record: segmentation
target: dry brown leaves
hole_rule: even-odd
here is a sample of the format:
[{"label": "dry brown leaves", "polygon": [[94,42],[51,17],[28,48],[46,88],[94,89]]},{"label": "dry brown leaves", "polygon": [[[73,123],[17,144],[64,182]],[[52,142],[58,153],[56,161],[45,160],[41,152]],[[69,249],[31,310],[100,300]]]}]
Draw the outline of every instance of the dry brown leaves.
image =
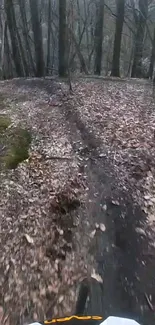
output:
[{"label": "dry brown leaves", "polygon": [[7,171],[1,171],[1,201],[0,206],[1,210],[0,263],[0,303],[4,320],[9,318],[12,324],[41,319],[49,316],[69,314],[73,311],[75,300],[75,292],[79,279],[86,275],[88,271],[82,244],[76,237],[78,225],[78,210],[84,200],[84,184],[79,174],[79,167],[72,150],[63,119],[56,105],[50,106],[47,102],[48,94],[36,87],[32,89],[24,87],[19,88],[12,83],[2,83],[1,92],[7,94],[7,106],[4,110],[12,119],[12,127],[21,123],[31,130],[33,138],[29,159],[18,166],[17,170]]},{"label": "dry brown leaves", "polygon": [[[32,131],[33,139],[29,159],[20,165],[15,171],[1,172],[1,201],[0,206],[1,210],[0,263],[1,270],[0,285],[0,305],[2,305],[5,320],[9,314],[13,325],[28,319],[39,319],[50,314],[59,315],[72,312],[75,301],[75,290],[77,283],[87,272],[91,273],[86,262],[87,250],[87,240],[84,235],[86,225],[80,224],[81,229],[78,233],[78,210],[85,199],[86,192],[79,171],[79,166],[70,142],[69,133],[62,112],[58,110],[67,101],[71,104],[73,109],[77,111],[82,120],[92,135],[100,140],[99,157],[108,159],[117,173],[119,186],[126,188],[127,181],[131,186],[133,197],[141,206],[148,216],[149,224],[153,226],[155,218],[155,188],[154,184],[155,172],[155,152],[154,148],[155,120],[153,91],[150,84],[139,81],[129,82],[120,82],[103,80],[85,81],[74,83],[74,94],[67,99],[59,93],[58,97],[53,94],[50,99],[42,81],[36,81],[36,85],[31,86],[31,80],[27,81],[18,80],[17,82],[1,82],[0,93],[7,96],[4,113],[11,116],[13,127],[21,123]],[[103,233],[106,229],[104,224],[96,224],[93,237],[98,227]],[[53,87],[51,82],[48,86]]]},{"label": "dry brown leaves", "polygon": [[141,80],[135,80],[117,81],[100,79],[102,80],[84,81],[77,82],[74,86],[75,96],[71,100],[72,107],[76,107],[78,113],[92,135],[100,140],[100,147],[98,148],[100,153],[99,157],[108,158],[117,174],[119,184],[126,190],[128,184],[132,189],[132,194],[135,201],[140,204],[144,211],[147,213],[149,222],[155,220],[155,193],[154,189],[155,169],[155,97],[154,95],[155,91],[151,83]]}]

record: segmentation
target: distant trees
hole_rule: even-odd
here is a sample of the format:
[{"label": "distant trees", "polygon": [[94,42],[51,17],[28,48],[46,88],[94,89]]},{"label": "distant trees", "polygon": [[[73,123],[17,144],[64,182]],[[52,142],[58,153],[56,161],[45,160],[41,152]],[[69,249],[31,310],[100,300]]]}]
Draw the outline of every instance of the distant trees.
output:
[{"label": "distant trees", "polygon": [[45,75],[58,74],[62,77],[66,77],[69,73],[77,73],[103,75],[109,75],[118,77],[125,76],[140,78],[147,76],[152,79],[154,75],[155,57],[155,0],[45,0],[0,0],[0,78],[10,78],[16,76],[34,76],[41,77]]},{"label": "distant trees", "polygon": [[5,9],[8,27],[10,35],[10,38],[12,50],[12,55],[14,63],[16,74],[17,76],[22,77],[24,76],[24,72],[22,62],[21,54],[19,48],[19,34],[17,34],[17,29],[15,13],[14,9],[13,0],[5,0]]},{"label": "distant trees", "polygon": [[116,25],[115,32],[114,47],[113,52],[112,67],[111,76],[120,77],[120,60],[121,42],[122,34],[124,18],[125,0],[116,0],[116,9],[117,7],[116,14]]}]

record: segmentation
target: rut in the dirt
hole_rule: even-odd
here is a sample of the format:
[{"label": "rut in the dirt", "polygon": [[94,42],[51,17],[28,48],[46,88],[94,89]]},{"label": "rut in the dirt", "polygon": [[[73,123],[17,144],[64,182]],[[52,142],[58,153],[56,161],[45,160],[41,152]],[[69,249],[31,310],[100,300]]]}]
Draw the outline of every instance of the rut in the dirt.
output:
[{"label": "rut in the dirt", "polygon": [[[90,250],[95,256],[98,267],[98,272],[102,277],[104,285],[104,293],[103,316],[116,315],[134,318],[138,321],[144,323],[154,325],[155,317],[148,305],[146,298],[146,292],[153,296],[154,292],[154,278],[155,258],[148,253],[148,240],[142,233],[138,234],[136,230],[142,228],[146,221],[146,216],[139,206],[133,202],[131,188],[126,192],[120,189],[112,165],[108,159],[101,156],[100,139],[95,136],[84,124],[79,115],[77,110],[67,105],[65,110],[66,114],[66,119],[70,132],[70,136],[71,142],[76,152],[79,152],[77,144],[75,146],[75,138],[78,138],[80,133],[81,141],[80,145],[85,149],[81,152],[83,160],[83,168],[88,178],[89,190],[89,201],[92,203],[88,203],[89,219],[91,224],[96,222],[105,224],[106,230],[104,234],[100,232],[93,242]],[[106,206],[106,211],[102,208]]]}]

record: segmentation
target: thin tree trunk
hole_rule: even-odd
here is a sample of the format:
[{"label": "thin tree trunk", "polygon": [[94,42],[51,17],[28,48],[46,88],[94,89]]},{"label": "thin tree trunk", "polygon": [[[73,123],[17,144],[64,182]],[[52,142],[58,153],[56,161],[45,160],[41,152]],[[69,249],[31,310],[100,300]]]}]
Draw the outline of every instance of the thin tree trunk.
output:
[{"label": "thin tree trunk", "polygon": [[154,65],[155,61],[155,27],[154,29],[154,35],[153,37],[152,48],[150,62],[148,76],[151,80],[153,76]]},{"label": "thin tree trunk", "polygon": [[11,43],[12,49],[13,58],[17,76],[21,77],[25,75],[24,74],[21,57],[19,49],[18,39],[17,34],[17,28],[15,14],[14,10],[13,1],[11,0],[5,0],[5,9],[7,20],[9,30],[10,34]]},{"label": "thin tree trunk", "polygon": [[84,0],[84,12],[85,16],[86,26],[85,31],[86,29],[86,42],[87,54],[89,57],[89,39],[88,24],[88,18],[86,17],[89,17],[89,13],[87,11],[87,7],[86,0]]},{"label": "thin tree trunk", "polygon": [[25,76],[29,76],[29,70],[28,63],[26,59],[24,50],[20,35],[18,29],[17,30],[17,35],[19,47],[20,51],[23,64],[23,69],[25,73]]},{"label": "thin tree trunk", "polygon": [[59,0],[59,76],[64,77],[67,75],[67,34],[66,9],[66,0]]},{"label": "thin tree trunk", "polygon": [[134,59],[133,62],[131,77],[134,78],[139,78],[143,77],[142,69],[142,65],[143,49],[145,32],[146,22],[148,11],[148,0],[139,0],[139,9],[137,23],[137,27],[135,43]]},{"label": "thin tree trunk", "polygon": [[33,75],[35,75],[35,67],[31,50],[29,39],[28,34],[29,36],[28,29],[27,19],[26,15],[25,0],[18,0],[18,1],[20,12],[22,23],[22,28],[23,38],[25,43],[26,51],[28,57],[28,61],[30,65],[30,70]]},{"label": "thin tree trunk", "polygon": [[51,38],[51,15],[52,17],[51,12],[51,0],[48,0],[48,31],[47,46],[47,53],[46,68],[46,72],[48,75],[48,72],[50,64],[51,50],[50,52],[51,46],[51,42],[50,44]]},{"label": "thin tree trunk", "polygon": [[122,34],[124,19],[125,4],[125,0],[117,0],[117,8],[116,25],[115,34],[114,45],[113,54],[112,67],[111,76],[120,77],[120,60],[121,44]]},{"label": "thin tree trunk", "polygon": [[[0,14],[1,22],[1,58],[0,62],[1,66],[0,68],[1,72],[1,76],[3,77],[4,66],[4,62],[5,46],[5,40],[7,25],[6,19],[5,12],[4,10],[1,10],[1,16]],[[4,0],[1,3],[1,7],[4,8]]]},{"label": "thin tree trunk", "polygon": [[101,74],[102,58],[102,51],[103,33],[103,29],[104,11],[104,0],[98,0],[98,1],[96,4],[96,19],[95,36],[95,59],[94,70],[94,74],[100,75]]},{"label": "thin tree trunk", "polygon": [[6,25],[5,34],[4,39],[5,37],[4,44],[4,55],[3,72],[3,78],[5,79],[9,79],[13,78],[13,62],[10,49],[9,45],[8,36],[8,31],[7,22]]},{"label": "thin tree trunk", "polygon": [[[80,47],[82,40],[85,30],[86,26],[86,21],[85,21],[81,35],[79,37],[78,47]],[[72,66],[77,53],[77,51],[75,51],[72,56],[70,60],[70,61],[69,65]]]},{"label": "thin tree trunk", "polygon": [[77,6],[78,20],[78,37],[80,41],[81,29],[81,22],[80,11],[80,7],[79,0],[77,0]]},{"label": "thin tree trunk", "polygon": [[81,65],[81,70],[86,74],[88,74],[88,70],[83,56],[80,50],[80,48],[77,42],[73,32],[71,29],[68,29],[68,33],[69,32],[74,43],[77,54]]},{"label": "thin tree trunk", "polygon": [[43,50],[42,33],[42,29],[40,21],[38,6],[38,0],[29,0],[31,13],[32,28],[33,32],[34,42],[35,51],[36,69],[36,77],[40,77],[44,76],[44,57]]}]

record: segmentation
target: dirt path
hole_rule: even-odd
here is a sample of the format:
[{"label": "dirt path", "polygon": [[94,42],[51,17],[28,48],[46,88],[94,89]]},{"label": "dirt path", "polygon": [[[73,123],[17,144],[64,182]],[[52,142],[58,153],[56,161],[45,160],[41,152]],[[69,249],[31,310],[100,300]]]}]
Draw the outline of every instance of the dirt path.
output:
[{"label": "dirt path", "polygon": [[[98,272],[102,277],[104,284],[104,304],[103,315],[120,315],[132,317],[142,323],[153,324],[155,320],[153,309],[154,301],[154,276],[155,260],[154,249],[150,249],[150,240],[144,232],[147,220],[146,216],[142,208],[135,203],[134,196],[131,189],[132,182],[128,184],[128,189],[126,184],[126,190],[120,187],[121,182],[117,174],[113,165],[113,160],[108,158],[106,146],[104,153],[102,140],[100,136],[103,132],[98,130],[98,125],[93,130],[92,126],[97,121],[93,121],[93,107],[86,107],[91,112],[88,116],[89,120],[89,125],[80,117],[85,114],[82,110],[85,110],[84,104],[77,108],[70,103],[66,109],[66,120],[71,131],[71,143],[74,143],[74,139],[78,137],[80,131],[81,142],[84,152],[83,166],[88,177],[89,191],[89,199],[90,203],[88,208],[90,221],[105,224],[106,230],[104,234],[96,234],[98,240],[92,244],[98,267]],[[105,126],[99,122],[101,131]],[[143,90],[146,97],[147,85]],[[148,297],[151,297],[150,306],[149,301]],[[75,150],[77,153],[78,149],[76,146]],[[83,151],[81,156],[83,159]],[[87,102],[87,97],[84,101]]]},{"label": "dirt path", "polygon": [[[21,215],[31,216],[25,225],[25,218],[22,224],[23,228],[19,237],[18,223],[9,220],[9,224],[4,221],[8,214],[5,207],[9,204],[11,209],[13,203],[8,198],[3,211],[3,222],[1,243],[4,257],[6,246],[10,247],[10,240],[16,244],[27,231],[35,242],[35,251],[33,244],[26,258],[32,258],[36,254],[37,265],[41,253],[41,262],[40,278],[34,278],[39,275],[36,267],[33,277],[25,279],[22,274],[19,283],[15,286],[13,294],[26,285],[27,291],[20,304],[27,303],[28,298],[37,304],[42,303],[45,309],[50,300],[54,301],[52,309],[56,304],[56,298],[61,304],[67,289],[71,298],[66,300],[61,312],[71,312],[74,304],[74,292],[78,283],[78,278],[82,278],[86,274],[91,274],[94,267],[103,279],[104,287],[104,302],[103,315],[123,315],[133,317],[145,324],[154,324],[155,319],[153,310],[155,305],[154,286],[155,253],[153,244],[154,238],[154,233],[150,233],[150,225],[153,230],[154,198],[153,186],[155,161],[154,156],[154,133],[155,127],[154,104],[152,89],[150,84],[137,81],[133,83],[125,81],[119,83],[115,81],[82,81],[74,83],[74,94],[68,94],[66,86],[49,81],[37,80],[17,80],[1,88],[1,93],[10,93],[9,97],[16,106],[11,114],[14,122],[21,121],[33,129],[34,138],[31,149],[31,159],[35,170],[40,169],[42,176],[36,175],[32,169],[32,163],[22,164],[14,171],[9,174],[9,185],[11,180],[15,195],[14,200],[17,200],[17,189],[19,185],[23,192],[22,199],[22,210],[16,205],[17,220],[21,221]],[[67,219],[72,214],[72,220],[77,221],[76,230],[72,231],[76,248],[72,246],[71,252],[68,251],[64,262],[58,256],[52,261],[53,251],[48,256],[44,257],[44,250],[51,242],[51,232],[53,235],[53,222],[49,217],[49,206],[60,189],[66,192],[66,183],[74,181],[73,192],[83,197],[80,208],[65,212]],[[5,227],[15,229],[17,237],[11,235],[10,239],[3,235]],[[11,301],[3,298],[8,295],[9,287],[5,286],[2,293],[1,304],[4,300],[6,308]],[[38,288],[39,283],[33,290],[35,297],[28,293],[31,281],[40,282],[42,287]],[[17,267],[15,267],[16,275],[20,274],[21,263],[18,264],[16,258],[18,254],[13,250],[13,254]],[[31,312],[32,317],[38,317],[38,309],[29,307],[24,312]],[[10,267],[3,263],[3,273],[6,266],[5,282],[7,277],[11,278]],[[37,200],[37,203],[25,194],[28,188]],[[43,184],[43,192],[36,188],[36,181]],[[55,286],[62,287],[63,283],[63,291],[55,291]],[[8,183],[2,189],[5,197],[5,191],[8,187]],[[72,284],[67,282],[69,278],[75,278]],[[49,266],[44,273],[45,262]],[[65,270],[69,270],[65,281]],[[5,178],[7,174],[3,172],[1,177]],[[72,222],[67,228],[73,229]],[[3,111],[10,113],[9,107]],[[53,273],[48,272],[52,265]],[[78,184],[80,184],[80,195],[78,191]],[[60,222],[59,228],[64,230]],[[25,176],[23,185],[23,170]],[[56,198],[56,204],[61,204]],[[40,290],[43,296],[40,300]],[[35,206],[34,214],[31,210]],[[2,280],[1,288],[5,284]],[[35,221],[36,215],[40,217]],[[45,207],[43,212],[40,207]],[[58,157],[54,161],[53,156]],[[36,226],[37,232],[33,232]],[[59,265],[58,270],[55,261]],[[80,263],[80,269],[76,266]],[[23,255],[22,249],[19,254]],[[85,271],[80,273],[81,268]],[[47,239],[45,246],[45,235]]]},{"label": "dirt path", "polygon": [[149,323],[153,324],[155,319],[153,311],[150,308],[146,299],[146,293],[154,297],[154,277],[155,257],[149,251],[149,245],[148,238],[145,237],[142,232],[137,233],[137,229],[145,229],[146,216],[140,207],[136,205],[130,192],[120,189],[120,185],[112,165],[105,157],[101,157],[100,139],[96,138],[95,134],[89,131],[79,117],[79,114],[73,108],[68,111],[67,109],[66,119],[72,127],[71,131],[73,142],[77,135],[77,130],[81,132],[82,144],[88,154],[84,154],[84,170],[88,177],[89,191],[89,199],[90,203],[88,209],[91,222],[104,223],[107,231],[103,234],[96,234],[97,237],[92,245],[92,250],[95,255],[98,267],[98,271],[102,278],[104,283],[104,302],[103,315],[121,315],[127,317],[132,317],[145,324]]}]

